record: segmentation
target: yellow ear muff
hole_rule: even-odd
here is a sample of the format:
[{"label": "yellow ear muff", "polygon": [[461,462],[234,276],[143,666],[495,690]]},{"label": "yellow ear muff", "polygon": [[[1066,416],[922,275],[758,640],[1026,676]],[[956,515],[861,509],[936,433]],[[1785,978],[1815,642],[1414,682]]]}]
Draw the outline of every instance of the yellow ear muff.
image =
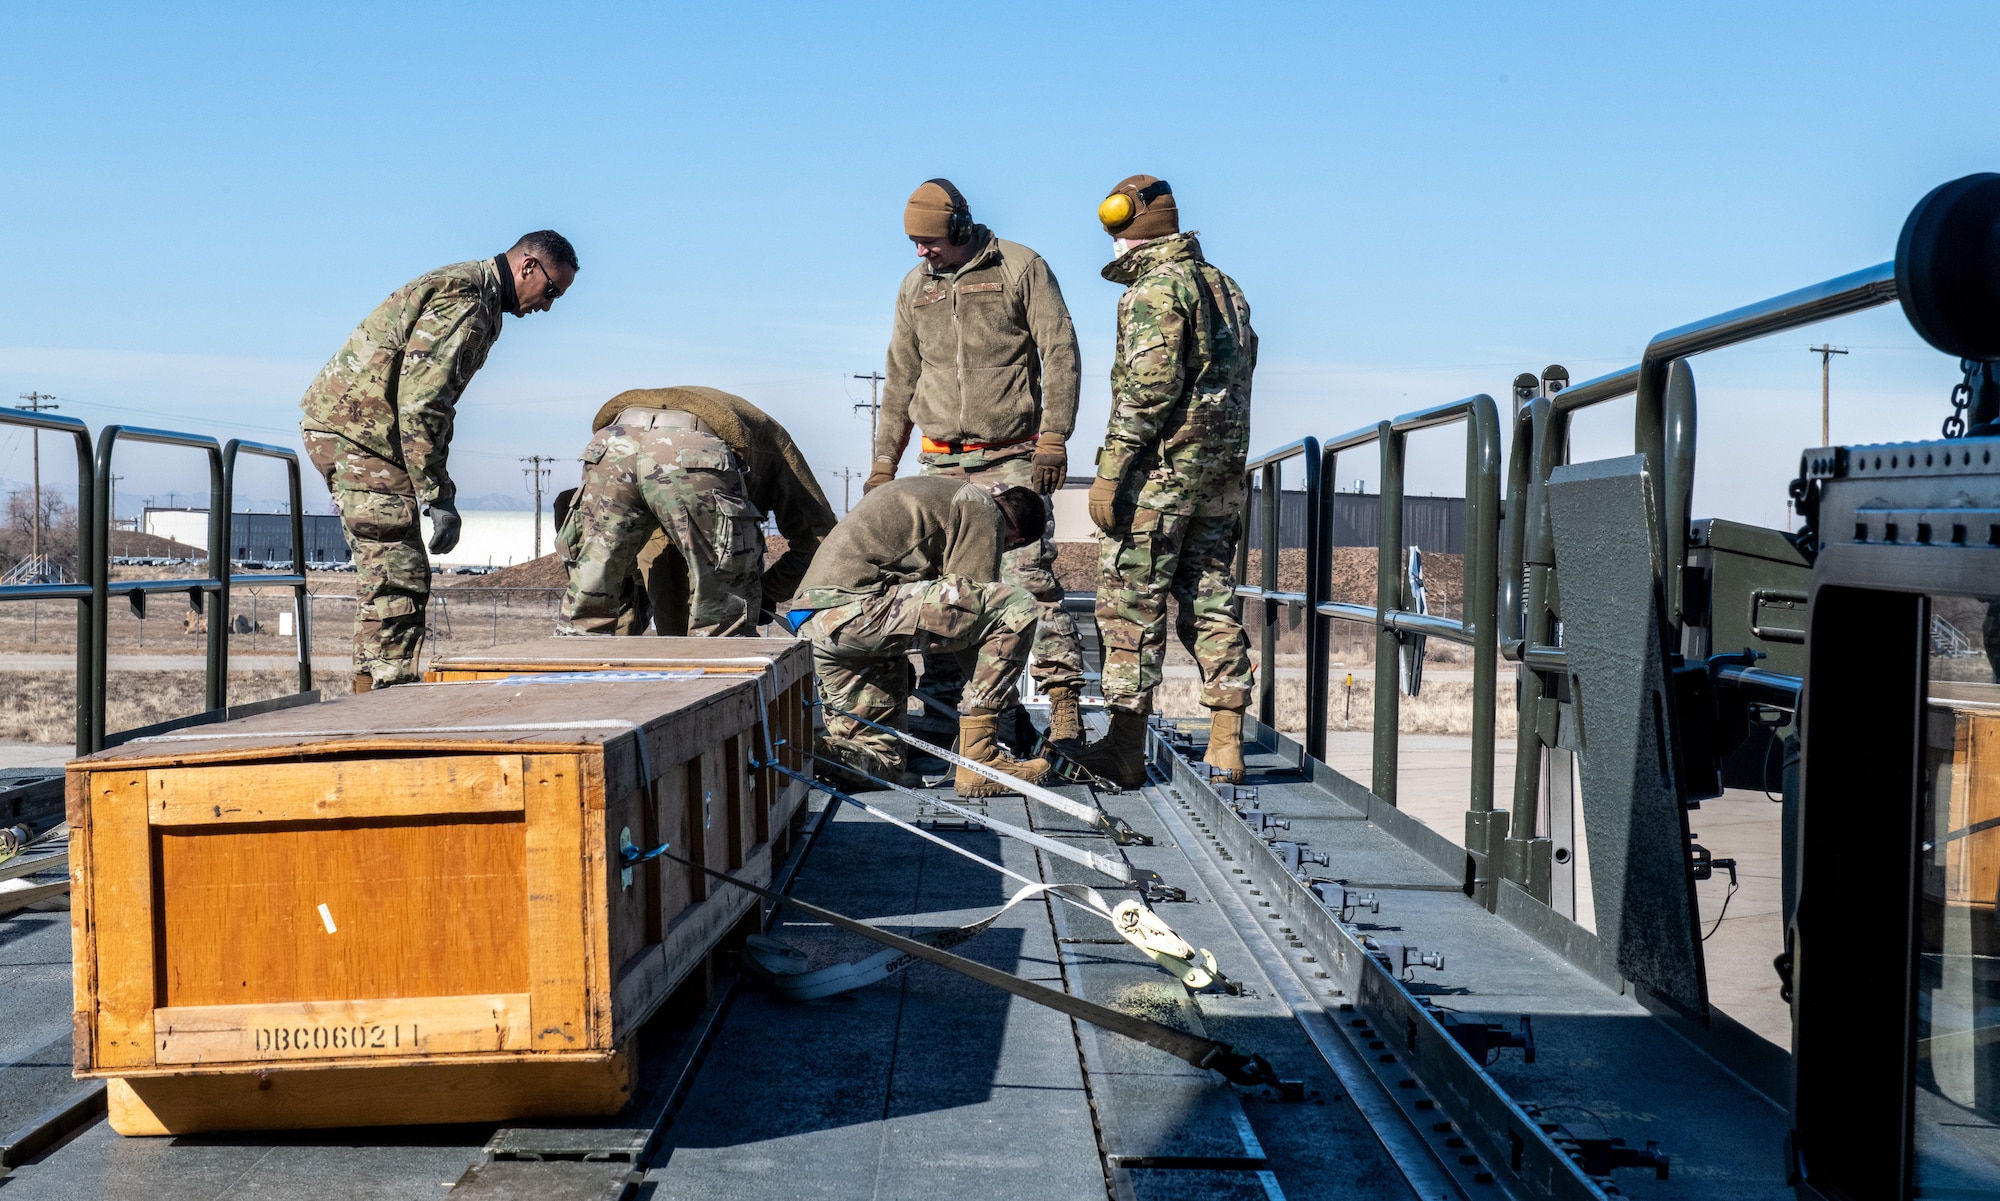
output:
[{"label": "yellow ear muff", "polygon": [[1103,200],[1096,211],[1100,221],[1108,232],[1131,221],[1136,214],[1135,203],[1130,195],[1121,192],[1112,194]]}]

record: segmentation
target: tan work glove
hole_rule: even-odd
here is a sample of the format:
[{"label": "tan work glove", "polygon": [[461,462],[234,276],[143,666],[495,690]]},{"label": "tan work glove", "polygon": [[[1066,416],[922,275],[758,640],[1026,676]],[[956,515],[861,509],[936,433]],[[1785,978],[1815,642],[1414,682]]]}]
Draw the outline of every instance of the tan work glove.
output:
[{"label": "tan work glove", "polygon": [[1061,488],[1066,480],[1068,472],[1068,460],[1065,435],[1045,431],[1039,436],[1032,458],[1032,483],[1037,492],[1048,495]]},{"label": "tan work glove", "polygon": [[1088,511],[1092,521],[1103,533],[1112,534],[1117,532],[1117,522],[1114,511],[1114,503],[1120,480],[1099,476],[1094,479],[1088,495]]},{"label": "tan work glove", "polygon": [[876,459],[870,474],[864,483],[864,495],[881,485],[892,481],[896,476],[896,463],[886,459]]}]

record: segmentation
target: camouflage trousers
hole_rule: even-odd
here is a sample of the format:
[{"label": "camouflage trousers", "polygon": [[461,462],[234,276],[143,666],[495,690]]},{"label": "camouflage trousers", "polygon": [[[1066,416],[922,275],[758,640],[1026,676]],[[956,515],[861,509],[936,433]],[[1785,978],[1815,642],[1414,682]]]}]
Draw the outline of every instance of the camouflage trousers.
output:
[{"label": "camouflage trousers", "polygon": [[[1041,541],[1004,553],[1001,562],[1001,580],[1025,588],[1037,601],[1038,623],[1030,660],[1030,675],[1042,691],[1063,686],[1081,691],[1085,673],[1084,653],[1075,621],[1061,606],[1064,590],[1053,571],[1056,560],[1053,509],[1045,496],[1048,521]],[[920,473],[964,478],[990,487],[1032,487],[1032,455],[1024,453],[988,460],[984,452],[974,451],[956,455],[926,453],[920,456]]]},{"label": "camouflage trousers", "polygon": [[[656,531],[663,532],[684,563],[687,580],[687,632],[696,636],[757,635],[764,542],[759,511],[748,499],[738,460],[725,442],[711,434],[690,429],[610,426],[599,432],[585,451],[582,485],[557,540],[570,572],[557,628],[559,634],[611,634],[620,632],[620,617],[632,607],[632,578],[641,551]],[[669,614],[655,614],[663,628],[669,624]]]},{"label": "camouflage trousers", "polygon": [[330,489],[356,568],[357,609],[354,630],[354,670],[381,686],[416,681],[430,587],[430,570],[419,523],[420,506],[407,473],[400,465],[372,454],[338,435],[307,429],[302,433],[306,450]]},{"label": "camouflage trousers", "polygon": [[1177,635],[1195,660],[1202,679],[1201,703],[1212,709],[1244,709],[1254,686],[1249,644],[1234,591],[1233,564],[1238,537],[1235,516],[1197,516],[1174,514],[1141,507],[1134,511],[1130,529],[1121,536],[1102,536],[1096,614],[1104,650],[1103,691],[1110,708],[1143,713],[1149,711],[1151,691],[1161,682],[1166,642],[1166,604],[1170,594],[1178,606]]},{"label": "camouflage trousers", "polygon": [[975,663],[960,701],[960,711],[999,711],[1015,704],[1019,676],[1028,658],[1040,607],[1026,590],[1008,583],[979,584],[955,574],[901,585],[878,595],[817,611],[798,631],[813,643],[814,663],[829,739],[838,754],[841,743],[857,744],[889,764],[902,763],[899,741],[831,710],[842,709],[885,725],[901,726],[911,686],[910,653],[925,648],[945,654],[975,652]]}]

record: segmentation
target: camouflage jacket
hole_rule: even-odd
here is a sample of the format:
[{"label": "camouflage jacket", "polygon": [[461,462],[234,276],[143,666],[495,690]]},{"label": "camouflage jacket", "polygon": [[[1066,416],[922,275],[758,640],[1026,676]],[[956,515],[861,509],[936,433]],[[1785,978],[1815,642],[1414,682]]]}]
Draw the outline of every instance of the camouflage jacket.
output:
[{"label": "camouflage jacket", "polygon": [[781,604],[790,599],[823,540],[834,529],[837,520],[800,448],[780,423],[744,398],[709,387],[682,386],[626,391],[605,402],[594,418],[592,431],[603,430],[627,408],[656,408],[688,412],[700,419],[731,447],[743,465],[748,498],[762,514],[773,514],[788,547],[781,557],[763,571],[763,597],[767,603]]},{"label": "camouflage jacket", "polygon": [[1104,279],[1128,286],[1119,303],[1116,348],[1111,373],[1112,409],[1096,473],[1123,481],[1141,507],[1182,514],[1225,515],[1242,503],[1244,465],[1248,450],[1251,386],[1258,345],[1246,301],[1235,281],[1205,261],[1194,232],[1152,240],[1130,250],[1103,269]]},{"label": "camouflage jacket", "polygon": [[503,314],[516,308],[512,277],[501,257],[437,268],[397,290],[357,327],[345,344],[316,377],[301,402],[303,429],[333,433],[380,457],[404,467],[422,504],[451,503],[456,495],[446,466],[457,400],[500,334]]},{"label": "camouflage jacket", "polygon": [[876,457],[899,460],[914,426],[936,441],[984,443],[1031,440],[1044,431],[1068,436],[1073,430],[1080,383],[1078,343],[1069,312],[1048,263],[1030,248],[995,237],[982,225],[973,234],[985,242],[966,264],[946,276],[934,274],[921,262],[909,272],[899,287],[875,449]]},{"label": "camouflage jacket", "polygon": [[825,539],[800,585],[792,609],[822,609],[881,594],[903,584],[958,574],[976,583],[998,582],[1005,520],[987,488],[947,476],[909,476],[881,485],[864,496]]}]

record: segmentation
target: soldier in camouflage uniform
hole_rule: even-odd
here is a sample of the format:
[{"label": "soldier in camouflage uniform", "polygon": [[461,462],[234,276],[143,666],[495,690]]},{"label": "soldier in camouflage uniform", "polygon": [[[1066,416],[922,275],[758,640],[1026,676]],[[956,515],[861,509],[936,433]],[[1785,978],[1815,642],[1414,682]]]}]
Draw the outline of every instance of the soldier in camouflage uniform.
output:
[{"label": "soldier in camouflage uniform", "polygon": [[1205,261],[1194,233],[1180,234],[1173,193],[1165,182],[1142,174],[1122,181],[1099,208],[1100,220],[1115,240],[1116,259],[1102,270],[1105,279],[1127,286],[1119,302],[1117,339],[1111,376],[1112,410],[1089,499],[1091,518],[1103,532],[1096,613],[1105,649],[1103,687],[1112,715],[1111,731],[1084,754],[1083,765],[1126,786],[1144,782],[1144,722],[1162,675],[1168,595],[1178,603],[1177,634],[1195,659],[1202,677],[1201,701],[1213,713],[1206,761],[1232,781],[1242,780],[1241,726],[1253,682],[1248,640],[1232,585],[1238,523],[1244,503],[1251,386],[1257,343],[1243,294],[1234,281]]},{"label": "soldier in camouflage uniform", "polygon": [[[1041,256],[974,223],[962,195],[946,180],[932,180],[919,187],[906,204],[905,227],[921,259],[899,286],[873,467],[865,491],[891,480],[915,427],[922,427],[920,472],[974,481],[987,488],[1024,487],[1048,496],[1067,479],[1067,438],[1073,430],[1080,379],[1076,334],[1055,278]],[[1078,701],[1084,678],[1083,652],[1074,620],[1062,607],[1063,589],[1053,573],[1056,554],[1051,518],[1041,539],[1003,556],[1002,579],[1028,589],[1041,605],[1030,675],[1051,700],[1050,737],[1073,744],[1082,738]],[[934,655],[927,660],[926,690],[950,699],[947,680],[957,674],[949,660]]]},{"label": "soldier in camouflage uniform", "polygon": [[[895,782],[903,774],[900,742],[835,710],[901,728],[911,688],[910,653],[926,648],[941,654],[977,655],[959,705],[959,754],[1031,783],[1041,781],[1050,766],[1043,760],[1015,761],[996,745],[997,715],[1016,701],[1017,682],[1031,649],[1039,608],[1031,593],[1000,580],[1000,555],[1040,538],[1046,518],[1042,497],[1027,488],[1002,489],[997,495],[978,484],[948,478],[919,476],[890,482],[873,490],[835,527],[809,569],[787,619],[811,643],[828,734],[815,752],[839,782],[855,783],[842,766]],[[1005,788],[961,767],[954,786],[960,796],[998,796]]]},{"label": "soldier in camouflage uniform", "polygon": [[356,564],[358,605],[355,629],[355,691],[415,681],[431,573],[419,522],[420,510],[432,518],[431,553],[446,554],[457,544],[460,526],[447,460],[458,398],[500,335],[503,314],[522,316],[547,310],[572,284],[578,266],[574,250],[560,234],[545,230],[526,235],[504,254],[434,270],[396,291],[366,318],[314,380],[301,402],[303,444],[330,489]]},{"label": "soldier in camouflage uniform", "polygon": [[[562,634],[640,633],[646,624],[632,616],[647,595],[644,580],[633,578],[641,551],[656,535],[663,543],[653,561],[660,597],[647,606],[657,615],[662,633],[754,636],[775,606],[790,600],[823,538],[835,527],[835,517],[804,457],[784,427],[748,401],[716,389],[692,386],[628,391],[607,402],[596,416],[597,433],[585,451],[582,487],[557,499],[567,511],[559,525],[558,544],[570,573],[557,631]],[[772,511],[787,542],[786,553],[766,571],[762,519]]]}]

